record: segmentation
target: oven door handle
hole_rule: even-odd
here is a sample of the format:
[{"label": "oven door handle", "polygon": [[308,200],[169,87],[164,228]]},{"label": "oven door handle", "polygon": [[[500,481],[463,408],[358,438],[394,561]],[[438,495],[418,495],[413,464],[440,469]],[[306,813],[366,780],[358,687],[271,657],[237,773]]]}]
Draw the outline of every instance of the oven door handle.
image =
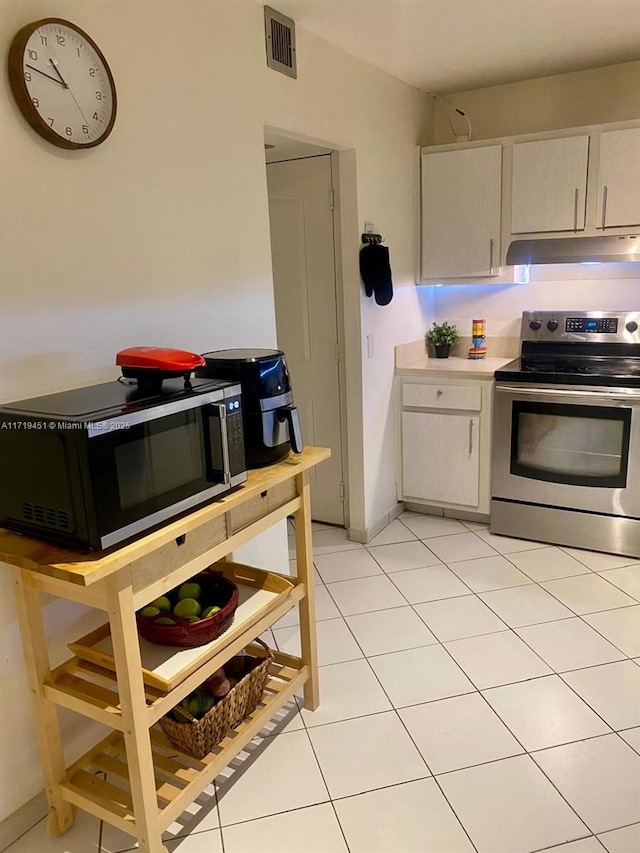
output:
[{"label": "oven door handle", "polygon": [[578,398],[594,400],[594,395],[603,399],[631,403],[640,402],[640,390],[627,390],[621,393],[617,391],[603,390],[596,387],[590,386],[588,391],[582,391],[562,389],[536,388],[530,388],[522,386],[514,386],[496,385],[497,392],[502,393],[508,393],[520,396],[545,396]]}]

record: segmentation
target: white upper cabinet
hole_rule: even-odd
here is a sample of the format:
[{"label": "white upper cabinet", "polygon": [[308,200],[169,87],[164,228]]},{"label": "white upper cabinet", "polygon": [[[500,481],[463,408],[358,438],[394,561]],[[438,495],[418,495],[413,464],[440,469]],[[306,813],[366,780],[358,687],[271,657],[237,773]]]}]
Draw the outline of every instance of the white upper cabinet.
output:
[{"label": "white upper cabinet", "polygon": [[500,257],[502,148],[501,144],[441,152],[423,153],[422,161],[422,279],[495,276],[499,274]]},{"label": "white upper cabinet", "polygon": [[511,233],[520,234],[584,230],[589,142],[589,135],[513,144],[512,212]]},{"label": "white upper cabinet", "polygon": [[622,130],[603,132],[600,137],[600,153],[597,197],[596,229],[604,229],[613,227],[640,226],[640,127]]}]

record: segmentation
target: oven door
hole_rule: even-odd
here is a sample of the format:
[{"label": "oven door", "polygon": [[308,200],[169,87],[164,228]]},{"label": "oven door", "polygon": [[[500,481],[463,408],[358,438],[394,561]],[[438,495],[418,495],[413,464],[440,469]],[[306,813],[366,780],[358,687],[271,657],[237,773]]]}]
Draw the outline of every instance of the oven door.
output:
[{"label": "oven door", "polygon": [[215,393],[167,404],[93,424],[89,428],[88,448],[96,519],[101,548],[109,547],[229,490],[236,482],[230,470],[226,424],[226,406],[221,394]]},{"label": "oven door", "polygon": [[620,516],[640,518],[640,473],[633,461],[640,458],[640,391],[621,388],[550,386],[519,386],[497,383],[495,388],[492,455],[492,496],[499,499]]}]

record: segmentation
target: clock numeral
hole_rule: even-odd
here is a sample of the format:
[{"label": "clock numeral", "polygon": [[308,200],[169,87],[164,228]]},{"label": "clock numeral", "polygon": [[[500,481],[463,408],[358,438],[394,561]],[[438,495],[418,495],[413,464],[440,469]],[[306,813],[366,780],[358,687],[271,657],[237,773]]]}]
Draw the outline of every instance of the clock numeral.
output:
[{"label": "clock numeral", "polygon": [[67,136],[71,136],[73,133],[72,128],[67,126],[65,129],[66,134]]},{"label": "clock numeral", "polygon": [[32,76],[30,72],[28,71],[24,73],[24,77],[25,81],[30,82],[32,78]]},{"label": "clock numeral", "polygon": [[57,44],[61,46],[64,46],[66,42],[65,41],[65,37],[60,35],[56,35]]},{"label": "clock numeral", "polygon": [[94,112],[93,116],[91,117],[95,120],[98,120],[99,118],[99,117],[97,113],[98,112]]},{"label": "clock numeral", "polygon": [[76,48],[77,56],[80,57],[81,55],[80,49],[78,48]]},{"label": "clock numeral", "polygon": [[88,126],[83,124],[82,127],[82,131],[84,134],[88,134],[89,132],[89,128]]},{"label": "clock numeral", "polygon": [[96,75],[97,69],[93,68],[90,68],[89,70],[89,74],[91,77],[95,77]]},{"label": "clock numeral", "polygon": [[47,45],[47,37],[43,35],[40,35],[40,40],[42,45],[45,46]]},{"label": "clock numeral", "polygon": [[50,117],[48,117],[47,120],[48,121],[50,122],[50,126],[53,126],[54,122],[54,119]]},{"label": "clock numeral", "polygon": [[103,97],[102,92],[98,91],[95,94],[96,100],[102,100]]},{"label": "clock numeral", "polygon": [[35,107],[39,107],[39,99],[35,97],[33,99],[32,97],[32,102]]},{"label": "clock numeral", "polygon": [[38,57],[38,55],[36,51],[31,49],[28,49],[28,56],[31,60],[36,61],[37,61]]}]

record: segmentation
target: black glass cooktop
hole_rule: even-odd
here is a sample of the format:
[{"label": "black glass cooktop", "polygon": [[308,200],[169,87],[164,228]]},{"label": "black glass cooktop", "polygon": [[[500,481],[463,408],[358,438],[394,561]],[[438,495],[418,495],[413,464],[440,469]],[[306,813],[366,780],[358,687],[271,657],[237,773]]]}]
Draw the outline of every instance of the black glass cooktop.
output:
[{"label": "black glass cooktop", "polygon": [[572,385],[589,385],[639,388],[640,384],[640,357],[617,358],[597,357],[576,358],[551,356],[547,357],[525,357],[514,360],[494,373],[496,380],[531,383]]}]

